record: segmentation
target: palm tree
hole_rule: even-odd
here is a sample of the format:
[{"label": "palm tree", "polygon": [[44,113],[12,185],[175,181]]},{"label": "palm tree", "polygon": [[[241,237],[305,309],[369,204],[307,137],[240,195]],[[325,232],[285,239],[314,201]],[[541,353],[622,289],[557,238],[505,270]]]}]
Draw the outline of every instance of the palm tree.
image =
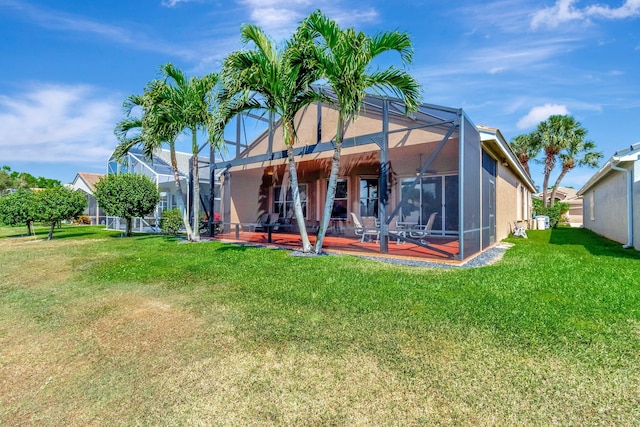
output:
[{"label": "palm tree", "polygon": [[[175,147],[175,140],[180,132],[169,118],[167,114],[167,94],[169,89],[165,82],[158,80],[154,80],[146,86],[143,95],[131,95],[125,101],[123,106],[126,117],[116,125],[115,130],[116,137],[120,141],[115,150],[113,155],[116,160],[122,161],[130,150],[137,146],[141,146],[143,153],[147,158],[152,159],[154,152],[165,144],[169,145],[172,171],[173,171],[179,209],[182,215],[187,235],[191,238],[192,232],[184,202],[184,195],[181,187]],[[131,115],[137,107],[142,109],[142,117],[135,117]]]},{"label": "palm tree", "polygon": [[225,59],[222,74],[224,79],[222,101],[227,109],[226,116],[253,109],[261,109],[274,113],[280,117],[284,141],[287,148],[288,168],[293,200],[294,211],[302,242],[304,252],[310,252],[312,248],[307,233],[299,189],[294,152],[294,145],[297,138],[294,120],[296,113],[309,104],[322,99],[321,95],[313,90],[311,85],[318,77],[317,70],[307,67],[308,61],[293,62],[293,58],[301,58],[303,50],[299,44],[305,41],[295,36],[287,42],[282,49],[278,49],[262,29],[255,25],[246,24],[241,27],[241,39],[244,44],[253,43],[254,49],[233,52]]},{"label": "palm tree", "polygon": [[383,93],[390,93],[403,100],[407,114],[418,109],[421,89],[416,80],[405,71],[392,66],[382,71],[373,68],[372,61],[381,54],[390,51],[396,51],[405,65],[412,62],[413,48],[408,34],[396,31],[382,32],[372,38],[351,28],[344,30],[318,10],[309,15],[301,24],[302,32],[307,39],[315,42],[316,47],[313,61],[335,93],[338,112],[338,120],[335,141],[335,145],[325,205],[316,243],[315,251],[321,254],[324,237],[329,223],[334,201],[340,164],[341,150],[344,136],[348,124],[358,116],[367,90],[373,89]]},{"label": "palm tree", "polygon": [[[199,241],[199,221],[200,193],[198,155],[200,151],[197,138],[198,131],[204,130],[211,121],[213,94],[213,90],[219,79],[218,73],[211,73],[201,77],[192,77],[188,79],[182,71],[168,62],[161,69],[168,87],[167,96],[166,113],[173,128],[182,132],[187,130],[191,133],[192,151],[193,189],[192,211],[193,223],[191,240]],[[169,85],[168,81],[174,83]]]},{"label": "palm tree", "polygon": [[594,142],[589,140],[585,141],[584,138],[576,137],[570,139],[566,147],[560,152],[559,156],[562,163],[562,170],[553,187],[550,198],[550,206],[553,207],[555,203],[555,197],[557,189],[565,175],[571,170],[575,168],[584,166],[594,168],[598,166],[600,160],[603,156],[602,152],[594,151],[596,146]]},{"label": "palm tree", "polygon": [[509,144],[516,155],[519,161],[524,168],[527,174],[530,176],[529,161],[537,156],[540,151],[539,139],[532,134],[521,134],[512,139]]},{"label": "palm tree", "polygon": [[543,162],[545,166],[544,172],[543,189],[543,208],[549,205],[547,194],[550,176],[556,164],[559,155],[561,151],[567,148],[572,141],[577,140],[584,141],[587,132],[571,115],[552,115],[547,120],[540,123],[533,134],[533,138],[538,138],[545,154]]}]

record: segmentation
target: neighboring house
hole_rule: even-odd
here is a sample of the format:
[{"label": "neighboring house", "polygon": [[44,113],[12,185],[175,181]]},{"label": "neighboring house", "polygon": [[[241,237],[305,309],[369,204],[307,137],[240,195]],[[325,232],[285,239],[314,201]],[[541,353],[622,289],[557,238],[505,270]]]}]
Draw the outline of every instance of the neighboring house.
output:
[{"label": "neighboring house", "polygon": [[[583,199],[578,194],[578,190],[571,188],[562,186],[557,188],[555,199],[556,202],[561,202],[569,204],[569,210],[566,216],[571,227],[581,227],[583,224]],[[538,192],[531,197],[542,200],[543,194]],[[549,190],[548,195],[550,199],[551,192]]]},{"label": "neighboring house", "polygon": [[[443,242],[453,259],[464,260],[508,236],[516,221],[528,224],[534,185],[499,130],[474,125],[463,110],[425,104],[415,113],[405,118],[402,101],[370,95],[366,97],[361,115],[348,126],[343,145],[333,219],[342,222],[353,235],[354,225],[352,213],[366,222],[389,225],[381,228],[380,253],[396,250],[395,242],[408,237],[401,225],[410,220],[423,227],[435,213],[428,239]],[[275,119],[265,131],[238,151],[233,160],[212,162],[212,169],[222,172],[222,209],[225,231],[233,230],[234,225],[250,225],[265,213],[274,214],[281,221],[291,217],[292,201],[288,184],[287,155],[280,122]],[[326,195],[338,112],[330,105],[317,103],[299,112],[296,120],[298,141],[295,147],[298,176],[306,221],[312,235],[320,220]],[[438,247],[423,239],[415,238],[407,243],[438,251]],[[330,90],[322,89],[327,96],[334,97]]]},{"label": "neighboring house", "polygon": [[[158,232],[159,220],[164,210],[178,208],[178,197],[173,170],[171,166],[170,150],[164,149],[159,149],[154,152],[152,159],[146,158],[140,149],[134,147],[120,163],[111,156],[108,162],[107,169],[108,174],[117,173],[138,173],[150,177],[156,184],[160,192],[160,202],[153,214],[145,218],[135,218],[134,223],[134,230],[150,232]],[[199,157],[200,197],[200,212],[206,217],[212,209],[219,213],[219,183],[215,187],[214,206],[211,206],[211,193],[209,159],[205,157]],[[179,180],[184,197],[184,206],[191,212],[193,189],[191,183],[192,154],[176,151],[176,157]],[[107,228],[114,229],[123,229],[125,225],[119,218],[107,217]]]},{"label": "neighboring house", "polygon": [[577,193],[583,197],[584,204],[583,221],[584,227],[612,240],[622,243],[626,246],[640,249],[640,205],[640,142],[625,149],[617,151],[589,180]]},{"label": "neighboring house", "polygon": [[76,190],[81,190],[86,196],[88,204],[83,214],[90,218],[92,224],[106,224],[106,218],[103,211],[98,205],[97,201],[94,196],[95,189],[95,185],[101,178],[105,176],[104,174],[91,173],[85,172],[78,172],[69,188]]}]

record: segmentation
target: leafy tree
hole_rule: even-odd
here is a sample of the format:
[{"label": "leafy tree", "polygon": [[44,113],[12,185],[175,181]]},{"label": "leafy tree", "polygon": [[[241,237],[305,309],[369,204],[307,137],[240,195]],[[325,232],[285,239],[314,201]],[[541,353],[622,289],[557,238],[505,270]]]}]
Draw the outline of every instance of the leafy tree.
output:
[{"label": "leafy tree", "polygon": [[0,170],[0,194],[8,189],[33,188],[48,188],[61,185],[60,180],[51,179],[40,176],[41,177],[35,177],[29,173],[23,172],[12,171],[10,167],[4,164]]},{"label": "leafy tree", "polygon": [[299,190],[294,151],[294,145],[297,138],[294,119],[299,110],[313,102],[322,99],[321,95],[313,90],[311,84],[319,78],[318,68],[306,67],[308,61],[299,61],[304,51],[300,45],[306,41],[296,35],[279,49],[267,35],[258,26],[246,24],[241,27],[241,37],[244,44],[253,43],[253,49],[233,52],[225,59],[222,72],[224,91],[221,96],[223,104],[233,113],[254,109],[263,109],[280,116],[284,139],[287,149],[288,168],[292,193],[294,212],[301,237],[304,252],[310,252],[312,248],[306,228]]},{"label": "leafy tree", "polygon": [[529,161],[537,157],[541,149],[539,144],[540,140],[531,134],[521,134],[512,139],[509,144],[527,173],[530,177]]},{"label": "leafy tree", "polygon": [[81,215],[87,205],[87,201],[86,197],[83,193],[69,189],[63,186],[58,186],[45,189],[43,191],[36,193],[38,204],[38,219],[49,224],[50,228],[47,240],[52,240],[54,229],[56,224],[63,220],[71,220],[76,218]]},{"label": "leafy tree", "polygon": [[409,73],[393,66],[380,70],[371,65],[375,58],[386,52],[396,51],[404,64],[412,63],[413,49],[410,37],[406,33],[394,31],[383,32],[371,37],[362,32],[356,32],[354,28],[341,29],[336,22],[330,19],[318,10],[314,12],[301,23],[301,31],[308,40],[314,40],[317,47],[314,51],[313,60],[324,78],[336,94],[336,106],[339,112],[335,141],[335,145],[326,201],[315,247],[316,253],[321,253],[324,236],[328,227],[336,192],[343,139],[348,123],[355,119],[359,113],[368,89],[384,93],[391,93],[405,102],[405,113],[417,111],[421,94],[420,84]]},{"label": "leafy tree", "polygon": [[25,189],[21,189],[14,193],[0,196],[0,223],[11,226],[22,225],[27,225],[27,230],[29,235],[33,234],[32,224],[38,217],[38,213],[39,209],[37,196],[33,191]]},{"label": "leafy tree", "polygon": [[143,175],[137,174],[110,174],[100,180],[95,186],[94,196],[107,215],[126,219],[126,237],[131,236],[133,218],[138,217],[143,217],[152,213],[155,209],[160,199],[160,195],[155,183],[149,178]]}]

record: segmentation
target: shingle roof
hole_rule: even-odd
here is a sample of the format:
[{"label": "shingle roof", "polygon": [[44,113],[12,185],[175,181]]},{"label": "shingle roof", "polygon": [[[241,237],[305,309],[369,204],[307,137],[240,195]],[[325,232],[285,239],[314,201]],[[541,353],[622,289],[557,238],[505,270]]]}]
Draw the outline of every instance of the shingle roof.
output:
[{"label": "shingle roof", "polygon": [[105,174],[92,173],[84,172],[78,172],[78,176],[84,181],[91,190],[93,193],[95,190],[95,185],[101,178],[105,176]]}]

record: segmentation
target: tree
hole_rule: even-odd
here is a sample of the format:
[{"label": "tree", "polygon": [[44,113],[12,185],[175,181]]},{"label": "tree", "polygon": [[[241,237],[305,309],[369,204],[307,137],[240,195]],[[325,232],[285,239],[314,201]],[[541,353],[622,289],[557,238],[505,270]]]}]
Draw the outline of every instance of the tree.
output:
[{"label": "tree", "polygon": [[126,219],[126,237],[131,236],[133,218],[138,217],[143,217],[152,213],[155,209],[160,199],[160,195],[155,183],[149,178],[143,175],[137,174],[110,174],[100,180],[95,186],[94,196],[107,215]]},{"label": "tree", "polygon": [[166,82],[170,81],[174,84],[168,84],[167,103],[163,104],[167,109],[166,114],[172,123],[172,127],[180,132],[188,129],[191,135],[192,152],[193,186],[192,216],[193,220],[191,240],[199,241],[199,214],[200,200],[199,167],[198,163],[199,147],[197,139],[197,131],[204,130],[211,121],[211,113],[213,97],[213,90],[219,79],[218,73],[211,73],[201,77],[192,77],[188,80],[183,72],[168,62],[161,68]]},{"label": "tree", "polygon": [[[165,82],[158,80],[152,80],[145,88],[143,95],[131,95],[125,101],[123,106],[126,117],[116,125],[114,132],[119,141],[113,155],[118,161],[123,161],[127,153],[136,146],[141,146],[144,156],[152,160],[154,152],[165,144],[169,145],[171,165],[173,172],[179,210],[181,211],[183,222],[188,238],[191,239],[192,231],[184,201],[177,162],[175,146],[175,140],[180,132],[175,125],[169,114],[170,109],[167,105],[169,101],[168,94],[170,89]],[[133,117],[132,112],[139,107],[142,111],[141,117]]]},{"label": "tree", "polygon": [[29,235],[33,234],[32,223],[38,218],[38,201],[34,192],[27,189],[21,189],[14,193],[0,196],[0,223],[11,226],[22,225],[27,225],[27,230]]},{"label": "tree", "polygon": [[543,206],[547,207],[549,203],[547,196],[550,176],[555,166],[561,151],[567,149],[570,144],[578,144],[578,140],[584,142],[587,132],[572,116],[566,115],[552,115],[547,120],[540,123],[537,128],[532,134],[532,137],[537,139],[545,154],[544,160],[543,201]]},{"label": "tree", "polygon": [[596,146],[594,142],[589,140],[586,141],[581,137],[576,136],[569,139],[568,143],[559,154],[560,159],[562,163],[562,170],[557,179],[552,189],[550,197],[550,206],[553,207],[555,203],[555,195],[560,183],[566,174],[571,170],[575,168],[584,166],[594,168],[598,166],[599,160],[603,157],[603,153],[595,151]]},{"label": "tree", "polygon": [[295,215],[301,238],[304,252],[310,252],[312,248],[308,236],[300,196],[294,152],[294,145],[297,138],[294,119],[297,112],[311,103],[322,99],[321,95],[313,90],[311,84],[319,78],[318,68],[307,67],[308,61],[295,61],[301,58],[305,49],[301,49],[301,44],[306,41],[295,35],[279,50],[272,41],[258,26],[246,24],[241,27],[241,37],[244,44],[253,43],[254,49],[233,52],[225,59],[222,72],[224,91],[221,98],[227,109],[235,113],[253,109],[263,109],[280,116],[284,140],[287,150],[288,168]]},{"label": "tree", "polygon": [[335,141],[335,145],[325,205],[316,243],[315,251],[321,254],[323,241],[329,222],[334,202],[339,170],[342,144],[348,123],[355,119],[359,113],[368,89],[384,93],[391,93],[405,102],[405,113],[417,111],[421,92],[420,84],[408,73],[393,66],[380,70],[373,67],[372,62],[381,54],[391,51],[398,52],[404,65],[412,63],[413,47],[408,34],[395,31],[387,31],[371,37],[352,28],[344,30],[318,10],[305,19],[301,25],[303,37],[316,42],[316,48],[311,58],[335,93],[338,112],[338,120]]},{"label": "tree", "polygon": [[4,164],[0,170],[0,194],[9,189],[32,188],[48,188],[62,185],[59,180],[46,178],[41,176],[37,177],[25,172],[12,171],[10,167]]},{"label": "tree", "polygon": [[530,176],[529,161],[536,158],[541,149],[538,138],[531,134],[522,134],[517,136],[509,143],[512,149],[518,158],[519,161],[524,168],[527,174]]},{"label": "tree", "polygon": [[87,205],[87,200],[85,195],[81,192],[72,190],[62,186],[47,188],[40,192],[36,193],[38,204],[38,209],[37,216],[39,220],[50,224],[50,228],[47,240],[52,239],[55,226],[61,221],[74,219],[81,215]]}]

